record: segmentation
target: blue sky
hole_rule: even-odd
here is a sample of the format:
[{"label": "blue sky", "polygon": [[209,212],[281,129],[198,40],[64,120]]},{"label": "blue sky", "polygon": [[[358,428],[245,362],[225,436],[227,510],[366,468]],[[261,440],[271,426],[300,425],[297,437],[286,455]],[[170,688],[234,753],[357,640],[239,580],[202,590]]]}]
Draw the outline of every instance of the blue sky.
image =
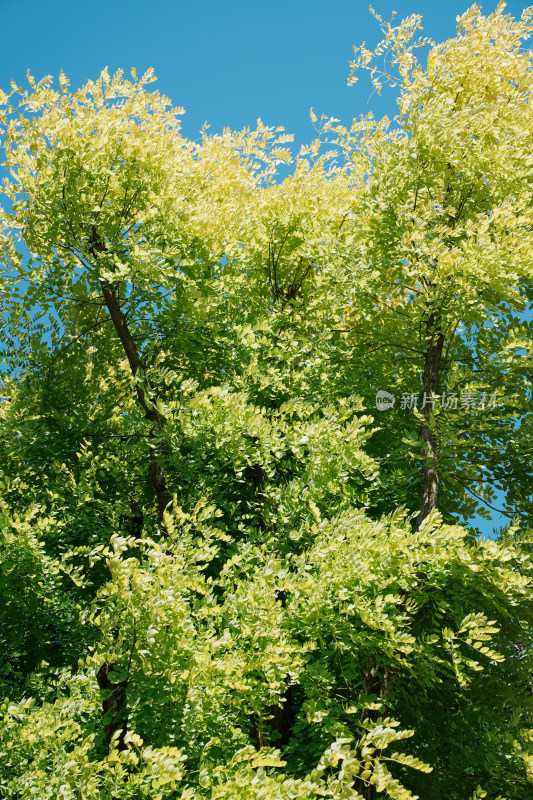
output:
[{"label": "blue sky", "polygon": [[[195,139],[204,121],[210,122],[212,132],[254,126],[258,116],[268,125],[283,125],[301,144],[315,138],[309,115],[309,108],[348,123],[354,117],[372,110],[377,117],[396,112],[392,91],[380,99],[363,78],[354,88],[346,85],[353,45],[366,41],[368,46],[376,44],[381,33],[364,0],[270,0],[266,3],[238,0],[187,2],[180,0],[152,0],[148,2],[116,0],[84,2],[73,0],[0,0],[0,18],[4,32],[0,56],[0,88],[8,89],[11,78],[23,84],[27,68],[37,79],[48,73],[56,76],[62,68],[75,87],[96,76],[108,65],[110,72],[135,66],[139,75],[152,66],[159,80],[155,87],[187,110],[183,122],[183,134]],[[424,17],[424,34],[439,41],[455,35],[456,16],[464,12],[471,3],[424,0],[387,2],[376,0],[372,5],[387,20],[395,9],[398,19],[417,12]],[[508,1],[507,11],[518,18],[528,3]],[[496,517],[493,522],[478,521],[485,534],[504,521]],[[485,14],[495,9],[496,2],[482,3]]]},{"label": "blue sky", "polygon": [[[4,32],[0,54],[0,87],[7,88],[11,78],[22,83],[27,69],[37,78],[64,70],[75,86],[97,76],[105,65],[112,71],[135,66],[139,74],[152,65],[159,79],[157,88],[186,109],[184,133],[194,138],[204,121],[209,121],[214,132],[226,126],[237,129],[254,124],[259,116],[269,125],[282,125],[301,142],[314,138],[308,108],[347,121],[371,109],[378,115],[395,112],[392,94],[380,101],[364,81],[352,89],[345,86],[353,44],[376,43],[381,33],[364,0],[274,0],[262,3],[242,0],[184,2],[180,0],[152,0],[148,2],[114,0],[85,2],[78,0],[0,0],[0,18]],[[425,34],[438,41],[455,34],[456,16],[466,10],[471,3],[424,0],[374,1],[374,8],[387,20],[395,9],[401,18],[417,12],[423,15]],[[506,10],[518,17],[527,3],[509,2]],[[486,13],[492,11],[497,3],[482,4]]]}]

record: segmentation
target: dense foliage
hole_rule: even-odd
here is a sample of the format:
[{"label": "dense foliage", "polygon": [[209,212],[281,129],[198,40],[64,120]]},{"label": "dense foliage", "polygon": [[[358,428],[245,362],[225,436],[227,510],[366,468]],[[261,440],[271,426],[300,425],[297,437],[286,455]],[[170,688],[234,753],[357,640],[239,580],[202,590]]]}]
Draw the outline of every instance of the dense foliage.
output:
[{"label": "dense foliage", "polygon": [[[357,48],[349,80],[367,68],[375,87],[397,86],[399,113],[393,122],[364,117],[347,127],[312,114],[319,138],[293,157],[288,134],[265,126],[188,141],[180,135],[179,110],[147,86],[154,78],[103,74],[74,93],[62,73],[57,90],[49,77],[0,95],[0,123],[6,170],[0,213],[2,341],[0,468],[0,699],[0,798],[243,800],[419,798],[425,800],[528,799],[533,789],[532,581],[532,324],[524,313],[533,297],[533,59],[525,44],[533,31],[533,11],[514,21],[501,6],[488,17],[475,5],[459,20],[457,37],[440,45],[417,37],[421,22],[416,15],[393,27],[379,19],[385,38],[374,52]],[[494,484],[504,489],[511,526],[495,540],[481,540],[467,522],[494,504]]]}]

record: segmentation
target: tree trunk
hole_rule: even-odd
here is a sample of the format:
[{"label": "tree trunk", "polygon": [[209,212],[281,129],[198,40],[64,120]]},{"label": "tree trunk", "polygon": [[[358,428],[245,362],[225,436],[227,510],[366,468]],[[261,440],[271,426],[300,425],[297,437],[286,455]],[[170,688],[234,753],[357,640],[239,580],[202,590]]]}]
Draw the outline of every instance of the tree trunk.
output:
[{"label": "tree trunk", "polygon": [[444,343],[444,336],[441,330],[435,313],[430,313],[426,323],[426,331],[429,337],[429,343],[425,355],[423,382],[424,401],[422,411],[424,418],[420,431],[423,478],[423,486],[419,509],[415,524],[415,531],[419,530],[423,522],[430,513],[437,508],[441,481],[440,467],[438,461],[438,447],[432,418],[433,406],[432,398],[438,396],[440,377],[440,366]]},{"label": "tree trunk", "polygon": [[[105,726],[105,734],[108,753],[112,737],[120,730],[116,745],[119,750],[126,750],[125,738],[127,727],[127,680],[114,683],[109,676],[113,674],[114,663],[104,662],[97,672],[97,682],[104,695],[102,703],[104,715],[108,720]],[[155,442],[150,448],[150,463],[149,470],[156,494],[159,516],[163,520],[163,513],[171,501],[166,484],[165,474],[159,459],[161,447],[157,442],[157,435],[162,433],[164,420],[152,401],[153,392],[147,379],[135,385],[138,400],[145,413],[145,418],[151,422],[150,439]],[[126,316],[121,307],[114,285],[108,279],[100,279],[100,284],[105,304],[128,361],[133,378],[140,371],[144,372],[144,365],[128,325]],[[94,224],[91,229],[90,250],[93,257],[106,252],[106,247]]]},{"label": "tree trunk", "polygon": [[[372,658],[371,662],[364,674],[364,682],[367,695],[375,695],[379,698],[385,699],[389,697],[393,689],[391,672],[385,667],[379,668],[375,658]],[[365,800],[374,800],[375,796],[375,786],[357,777],[354,782],[355,787]],[[375,722],[379,716],[383,716],[383,712],[379,710],[364,709],[361,714],[361,721],[369,719]]]},{"label": "tree trunk", "polygon": [[[267,724],[270,731],[274,736],[272,742],[265,734],[263,721],[253,717],[251,734],[255,744],[258,749],[264,746],[284,747],[288,744],[290,737],[290,731],[293,721],[292,687],[289,685],[283,695],[282,702],[278,705],[272,705],[265,710],[270,719]],[[267,525],[263,513],[263,507],[266,499],[265,488],[267,481],[267,475],[261,464],[255,464],[247,467],[246,474],[252,481],[256,492],[256,496],[259,513],[259,526],[262,531],[267,531]],[[281,593],[281,601],[284,608],[286,600],[284,593]]]},{"label": "tree trunk", "polygon": [[127,749],[124,739],[127,729],[126,680],[114,683],[111,678],[115,664],[104,662],[98,671],[96,676],[99,687],[103,694],[102,706],[104,715],[108,720],[105,726],[105,735],[108,754],[113,736],[120,730],[116,743],[117,750],[122,751]]},{"label": "tree trunk", "polygon": [[[128,361],[133,378],[140,371],[144,372],[144,365],[128,325],[126,316],[121,308],[114,285],[108,279],[100,279],[100,284],[105,304]],[[164,511],[172,500],[167,490],[165,474],[160,461],[160,446],[155,444],[150,447],[151,461],[150,466],[150,473],[155,490],[160,518],[162,519]],[[136,388],[137,398],[145,413],[145,418],[153,423],[150,433],[150,438],[156,440],[157,432],[162,433],[164,421],[149,395],[152,394],[148,380],[141,384],[137,383]],[[93,257],[106,252],[106,247],[94,225],[91,227],[90,250]]]},{"label": "tree trunk", "polygon": [[[135,377],[138,371],[143,369],[143,363],[128,326],[127,321],[118,301],[114,287],[109,281],[100,281],[105,303],[128,360],[133,377]],[[150,449],[151,460],[150,467],[150,472],[156,495],[160,519],[165,509],[171,501],[166,485],[165,475],[157,450],[161,448],[154,444]],[[145,413],[145,418],[152,422],[153,426],[150,431],[150,439],[156,439],[157,432],[161,433],[163,428],[163,419],[146,393],[147,382],[143,385],[137,384],[136,389],[138,400]]]}]

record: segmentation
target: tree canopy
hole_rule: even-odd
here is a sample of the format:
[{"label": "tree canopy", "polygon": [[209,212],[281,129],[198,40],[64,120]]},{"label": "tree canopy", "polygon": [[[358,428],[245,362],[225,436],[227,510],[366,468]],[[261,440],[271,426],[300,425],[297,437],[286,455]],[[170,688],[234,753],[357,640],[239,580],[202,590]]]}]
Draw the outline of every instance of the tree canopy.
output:
[{"label": "tree canopy", "polygon": [[[368,70],[374,89],[396,88],[399,112],[393,120],[359,117],[349,127],[311,112],[318,138],[296,152],[289,134],[258,121],[256,128],[185,139],[178,109],[151,87],[153,74],[107,74],[73,92],[64,74],[0,91],[0,130],[5,168],[0,207],[2,358],[0,413],[0,644],[0,798],[235,800],[343,799],[528,800],[533,785],[532,584],[532,322],[526,313],[533,298],[533,60],[527,42],[533,31],[533,9],[514,20],[501,5],[487,17],[476,4],[458,19],[457,37],[440,44],[421,37],[417,14],[395,25],[375,15],[385,37],[374,51],[355,47],[349,82]],[[497,486],[504,492],[509,525],[495,540],[482,540],[468,522],[494,507]]]}]

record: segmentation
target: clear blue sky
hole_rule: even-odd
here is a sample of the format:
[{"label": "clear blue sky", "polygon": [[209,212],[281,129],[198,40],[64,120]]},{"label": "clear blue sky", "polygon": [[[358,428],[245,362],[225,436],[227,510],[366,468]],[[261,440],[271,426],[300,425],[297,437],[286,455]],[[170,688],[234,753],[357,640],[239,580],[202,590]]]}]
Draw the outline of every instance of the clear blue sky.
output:
[{"label": "clear blue sky", "polygon": [[[94,77],[107,65],[110,72],[135,66],[139,75],[152,66],[159,80],[155,87],[187,110],[183,122],[184,134],[194,139],[205,120],[209,122],[213,133],[227,126],[236,129],[254,125],[259,116],[267,125],[283,125],[301,143],[315,138],[308,109],[347,121],[371,109],[377,117],[397,111],[391,92],[379,99],[364,79],[350,89],[346,83],[353,44],[375,45],[381,33],[364,0],[271,0],[261,3],[250,0],[205,0],[194,3],[181,0],[152,0],[148,2],[114,0],[85,2],[78,0],[0,0],[0,18],[4,31],[0,53],[0,88],[8,89],[11,78],[23,84],[27,68],[37,79],[48,73],[57,76],[61,68],[70,77],[73,88]],[[468,2],[421,0],[374,1],[374,9],[387,20],[395,9],[398,19],[417,12],[424,16],[424,34],[438,41],[454,36],[457,16],[470,7]],[[510,1],[506,10],[519,18],[527,3]],[[494,525],[480,520],[479,527],[488,535]],[[483,3],[485,14],[494,10],[497,2]]]},{"label": "clear blue sky", "polygon": [[[152,0],[148,2],[116,0],[47,0],[0,0],[0,20],[4,31],[0,53],[0,87],[7,89],[11,78],[23,83],[27,68],[37,78],[64,70],[75,86],[97,76],[105,65],[111,70],[136,68],[139,74],[152,65],[159,79],[157,88],[186,110],[184,133],[193,138],[206,119],[216,132],[227,126],[237,129],[254,124],[259,116],[267,124],[283,125],[301,142],[314,138],[308,108],[347,121],[371,109],[378,115],[395,111],[390,95],[381,102],[375,93],[369,102],[370,89],[365,81],[352,88],[345,86],[353,44],[377,42],[380,32],[364,0],[274,0],[262,3],[252,0],[199,0],[195,3],[181,0]],[[400,18],[415,13],[423,14],[425,34],[439,41],[455,34],[456,16],[467,9],[470,3],[429,0],[374,0],[374,9],[387,19],[394,9]],[[518,17],[528,3],[508,2],[507,11]],[[495,1],[482,5],[486,13],[495,9]]]}]

